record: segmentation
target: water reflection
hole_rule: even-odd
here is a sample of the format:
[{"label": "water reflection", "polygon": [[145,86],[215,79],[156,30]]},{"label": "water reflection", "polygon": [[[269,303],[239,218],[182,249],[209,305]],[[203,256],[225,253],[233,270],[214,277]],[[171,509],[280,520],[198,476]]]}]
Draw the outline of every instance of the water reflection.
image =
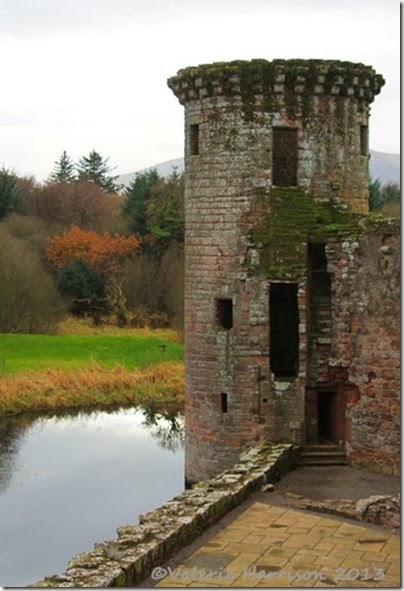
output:
[{"label": "water reflection", "polygon": [[88,410],[72,409],[41,413],[27,413],[19,415],[9,415],[0,417],[0,494],[6,489],[16,468],[16,459],[22,443],[28,438],[33,430],[37,433],[52,425],[60,431],[75,429],[75,430],[92,429],[100,430],[119,424],[122,433],[129,428],[129,430],[136,428],[140,425],[150,431],[151,436],[159,446],[168,451],[177,452],[182,450],[184,445],[184,418],[181,406],[176,403],[158,403],[151,400],[142,405],[127,408],[123,407],[99,410]]},{"label": "water reflection", "polygon": [[0,418],[0,493],[5,490],[11,478],[15,464],[18,452],[26,431],[32,423],[33,419],[27,416],[21,416],[14,419],[10,417]]},{"label": "water reflection", "polygon": [[0,418],[0,586],[24,586],[50,574],[64,570],[68,559],[79,552],[90,550],[95,542],[114,537],[116,528],[126,523],[136,523],[139,514],[154,508],[183,490],[183,417],[180,409],[173,405],[159,405],[151,403],[142,408],[124,408],[107,411],[73,411],[37,416],[29,415]]},{"label": "water reflection", "polygon": [[144,423],[145,427],[150,428],[152,436],[161,447],[169,451],[176,452],[183,448],[184,444],[184,416],[178,412],[178,408],[167,406],[164,407],[152,401],[142,409],[145,417]]}]

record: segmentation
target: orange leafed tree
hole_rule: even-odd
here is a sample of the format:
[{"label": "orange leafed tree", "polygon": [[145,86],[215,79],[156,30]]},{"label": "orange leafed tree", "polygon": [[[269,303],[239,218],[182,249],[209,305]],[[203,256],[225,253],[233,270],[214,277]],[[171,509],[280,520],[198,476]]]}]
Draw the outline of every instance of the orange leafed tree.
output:
[{"label": "orange leafed tree", "polygon": [[75,261],[81,258],[89,267],[98,268],[113,273],[119,270],[119,268],[124,259],[130,256],[139,248],[140,242],[135,236],[126,237],[120,236],[112,236],[107,233],[102,234],[92,231],[85,231],[77,226],[72,226],[69,230],[62,235],[56,235],[49,239],[45,254],[47,261],[58,270]]}]

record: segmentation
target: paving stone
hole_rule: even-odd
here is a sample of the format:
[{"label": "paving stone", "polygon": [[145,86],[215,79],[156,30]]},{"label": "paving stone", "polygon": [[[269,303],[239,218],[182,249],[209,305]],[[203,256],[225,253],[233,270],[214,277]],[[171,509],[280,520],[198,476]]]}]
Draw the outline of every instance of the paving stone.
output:
[{"label": "paving stone", "polygon": [[227,566],[234,558],[234,554],[221,553],[205,552],[201,551],[196,553],[189,559],[188,559],[184,565],[188,568],[197,567],[201,569],[218,570]]},{"label": "paving stone", "polygon": [[[400,587],[400,541],[398,535],[389,531],[382,531],[338,520],[331,520],[315,516],[315,524],[307,535],[295,534],[295,525],[307,517],[305,513],[292,509],[284,511],[283,518],[287,524],[283,529],[285,533],[282,540],[270,535],[262,536],[254,529],[242,541],[229,543],[224,550],[211,551],[205,552],[203,547],[192,555],[185,563],[187,573],[192,572],[191,566],[208,570],[222,569],[221,576],[213,576],[203,581],[206,586],[227,587],[288,588],[324,588],[343,587],[363,588]],[[242,526],[250,522],[251,516],[259,511],[258,503],[243,513],[231,524],[211,539],[207,544],[215,544],[229,533],[243,531]],[[178,580],[176,585],[198,587],[197,581],[186,580]],[[156,585],[164,588],[165,578]],[[223,579],[226,574],[230,576],[226,583]],[[253,540],[260,540],[257,544],[249,543]],[[265,513],[271,515],[272,507]],[[281,547],[275,544],[281,540]],[[343,535],[350,535],[344,540]],[[199,571],[194,571],[197,577]]]}]

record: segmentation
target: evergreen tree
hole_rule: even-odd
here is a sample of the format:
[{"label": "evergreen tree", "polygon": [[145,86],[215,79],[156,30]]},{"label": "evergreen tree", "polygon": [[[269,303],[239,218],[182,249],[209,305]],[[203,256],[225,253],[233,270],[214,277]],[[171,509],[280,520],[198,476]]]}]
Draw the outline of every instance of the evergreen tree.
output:
[{"label": "evergreen tree", "polygon": [[150,250],[155,254],[160,256],[175,242],[179,244],[183,243],[184,239],[184,175],[179,175],[175,169],[172,174],[167,178],[162,179],[152,187],[151,195],[146,206],[146,223],[150,245]]},{"label": "evergreen tree", "polygon": [[87,314],[93,317],[94,322],[98,323],[102,315],[106,315],[110,310],[106,293],[106,289],[104,277],[98,270],[88,267],[82,259],[78,259],[63,267],[58,279],[58,287],[61,294],[71,299],[70,310],[74,315],[83,316]]},{"label": "evergreen tree", "polygon": [[400,186],[396,183],[390,182],[382,186],[379,178],[374,181],[370,180],[369,185],[369,207],[370,211],[381,210],[382,207],[388,204],[395,203],[400,204],[401,196]]},{"label": "evergreen tree", "polygon": [[401,195],[400,186],[396,183],[390,182],[382,187],[381,194],[381,204],[383,205],[388,203],[397,202],[399,203],[401,199]]},{"label": "evergreen tree", "polygon": [[3,167],[0,170],[0,220],[4,218],[9,214],[20,209],[22,199],[21,192],[18,185],[18,179],[15,174]]},{"label": "evergreen tree", "polygon": [[78,171],[80,180],[85,180],[93,182],[97,184],[107,192],[113,193],[118,191],[122,187],[115,182],[119,175],[114,176],[110,174],[112,170],[108,163],[109,158],[105,159],[93,149],[88,156],[81,158],[78,164]]},{"label": "evergreen tree", "polygon": [[379,207],[381,203],[381,183],[379,179],[374,179],[376,180],[369,179],[369,196],[368,200],[369,206],[369,211],[373,211]]},{"label": "evergreen tree", "polygon": [[75,167],[74,163],[64,150],[59,160],[54,163],[54,168],[49,177],[49,182],[73,182],[75,179]]},{"label": "evergreen tree", "polygon": [[124,196],[125,200],[123,205],[122,212],[127,222],[129,229],[138,236],[144,236],[148,233],[147,222],[147,205],[152,193],[153,186],[157,184],[160,180],[159,176],[156,169],[151,169],[146,171],[137,173],[135,177],[127,187],[124,192]]}]

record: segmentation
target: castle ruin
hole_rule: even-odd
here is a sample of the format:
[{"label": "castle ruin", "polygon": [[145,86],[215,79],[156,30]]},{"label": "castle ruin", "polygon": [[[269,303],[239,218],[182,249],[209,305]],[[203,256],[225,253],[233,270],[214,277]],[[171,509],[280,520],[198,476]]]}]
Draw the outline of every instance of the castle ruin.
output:
[{"label": "castle ruin", "polygon": [[348,62],[313,60],[255,60],[205,65],[182,70],[167,82],[185,109],[185,212],[186,478],[189,483],[209,478],[232,465],[245,447],[264,442],[288,441],[298,445],[329,441],[344,447],[350,464],[389,474],[398,473],[400,448],[399,369],[400,359],[399,224],[368,213],[368,134],[369,106],[385,82],[370,66]]}]

